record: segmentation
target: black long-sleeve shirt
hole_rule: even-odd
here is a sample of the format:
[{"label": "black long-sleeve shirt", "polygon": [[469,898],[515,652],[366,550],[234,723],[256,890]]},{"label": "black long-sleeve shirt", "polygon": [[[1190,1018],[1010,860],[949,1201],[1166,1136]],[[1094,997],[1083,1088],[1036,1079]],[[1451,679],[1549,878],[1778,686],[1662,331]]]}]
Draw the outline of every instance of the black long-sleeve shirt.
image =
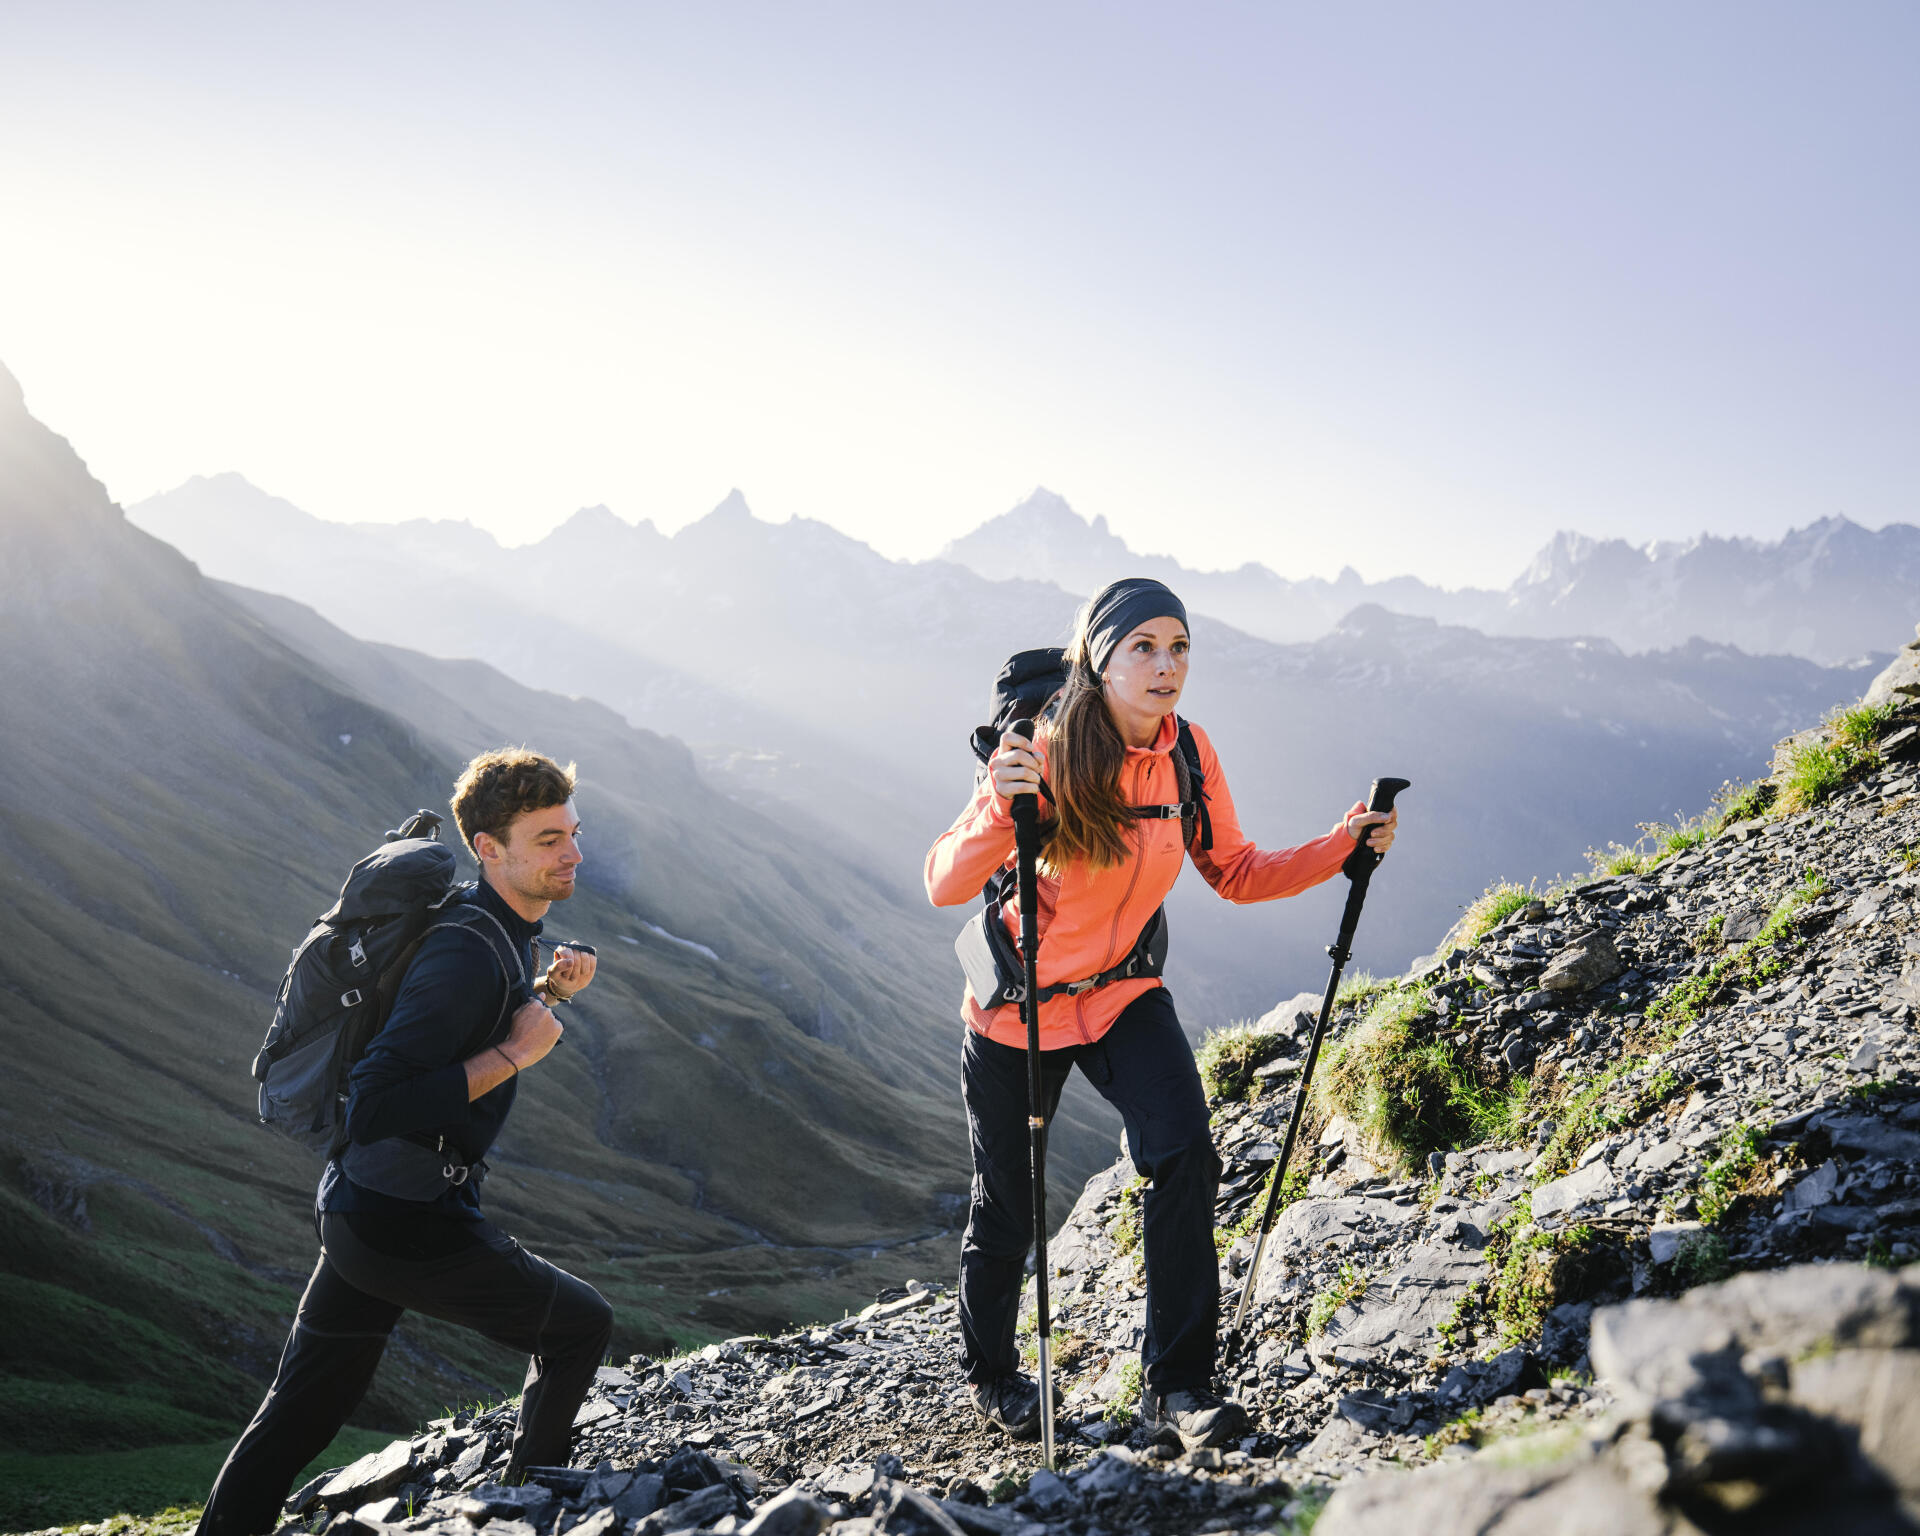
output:
[{"label": "black long-sleeve shirt", "polygon": [[[347,1112],[348,1139],[362,1145],[393,1136],[438,1136],[468,1164],[483,1158],[497,1136],[516,1097],[517,1075],[469,1103],[465,1060],[504,1038],[513,1011],[527,998],[535,971],[532,943],[544,925],[523,919],[482,879],[465,897],[497,920],[511,942],[518,975],[504,976],[500,944],[467,927],[443,928],[428,935],[415,955],[387,1020],[350,1073]],[[471,1181],[452,1187],[432,1202],[410,1202],[360,1187],[331,1162],[322,1177],[318,1201],[321,1210],[417,1217],[426,1210],[474,1221],[481,1217],[477,1190]]]}]

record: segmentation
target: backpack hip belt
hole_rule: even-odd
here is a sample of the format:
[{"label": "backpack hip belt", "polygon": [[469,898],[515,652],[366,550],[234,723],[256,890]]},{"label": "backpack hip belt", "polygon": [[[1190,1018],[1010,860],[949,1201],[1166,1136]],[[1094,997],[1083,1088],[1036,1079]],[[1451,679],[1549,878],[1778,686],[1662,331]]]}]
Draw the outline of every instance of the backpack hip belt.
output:
[{"label": "backpack hip belt", "polygon": [[[1025,1000],[1024,968],[1019,953],[1001,919],[1001,903],[995,899],[969,921],[954,944],[966,975],[968,990],[979,1007],[990,1010]],[[1159,977],[1163,973],[1168,944],[1168,924],[1163,906],[1150,917],[1126,955],[1115,965],[1090,977],[1039,987],[1035,1000],[1041,1005],[1060,995],[1077,996],[1121,980]]]},{"label": "backpack hip belt", "polygon": [[442,1135],[430,1140],[393,1137],[366,1144],[350,1144],[337,1159],[342,1172],[356,1185],[382,1195],[415,1202],[432,1202],[451,1189],[470,1183],[477,1189],[484,1181],[489,1170],[483,1159],[464,1163]]}]

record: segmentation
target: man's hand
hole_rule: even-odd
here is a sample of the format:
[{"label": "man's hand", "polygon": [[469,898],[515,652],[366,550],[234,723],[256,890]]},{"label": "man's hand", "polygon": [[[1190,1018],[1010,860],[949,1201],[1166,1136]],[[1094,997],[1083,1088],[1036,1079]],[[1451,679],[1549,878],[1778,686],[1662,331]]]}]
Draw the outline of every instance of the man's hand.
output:
[{"label": "man's hand", "polygon": [[514,1013],[509,1034],[502,1047],[517,1068],[524,1070],[544,1059],[559,1042],[564,1033],[564,1028],[549,1008],[537,1000],[528,1000]]},{"label": "man's hand", "polygon": [[514,1014],[507,1038],[498,1045],[488,1047],[464,1062],[470,1103],[546,1057],[563,1036],[564,1028],[547,1006],[536,999],[524,1003]]},{"label": "man's hand", "polygon": [[556,949],[551,964],[538,983],[556,1003],[567,1001],[592,982],[597,966],[597,958],[594,954],[577,951],[563,946]]}]

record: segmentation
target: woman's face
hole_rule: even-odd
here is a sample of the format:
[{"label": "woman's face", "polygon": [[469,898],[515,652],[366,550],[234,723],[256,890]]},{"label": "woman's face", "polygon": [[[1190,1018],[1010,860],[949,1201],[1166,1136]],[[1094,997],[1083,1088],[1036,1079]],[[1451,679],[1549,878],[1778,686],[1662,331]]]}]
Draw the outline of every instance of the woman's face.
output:
[{"label": "woman's face", "polygon": [[1190,642],[1185,626],[1171,616],[1146,622],[1127,635],[1111,655],[1104,677],[1106,703],[1122,733],[1132,745],[1146,745],[1164,717],[1175,711],[1187,676]]}]

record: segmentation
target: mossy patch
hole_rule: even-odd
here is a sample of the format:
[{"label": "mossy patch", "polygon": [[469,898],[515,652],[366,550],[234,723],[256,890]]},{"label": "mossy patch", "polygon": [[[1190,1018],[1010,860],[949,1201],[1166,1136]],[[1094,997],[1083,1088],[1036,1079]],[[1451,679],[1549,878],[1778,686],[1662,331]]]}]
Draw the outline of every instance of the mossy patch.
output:
[{"label": "mossy patch", "polygon": [[1634,1074],[1647,1065],[1646,1057],[1628,1056],[1601,1072],[1583,1077],[1564,1076],[1556,1082],[1554,1099],[1545,1112],[1555,1123],[1555,1130],[1541,1151],[1537,1170],[1540,1177],[1553,1178],[1570,1171],[1586,1148],[1600,1137],[1642,1121],[1686,1086],[1674,1071],[1662,1068],[1636,1080]]},{"label": "mossy patch", "polygon": [[1547,1313],[1558,1304],[1589,1298],[1617,1266],[1617,1259],[1593,1227],[1583,1224],[1556,1231],[1541,1231],[1517,1212],[1491,1231],[1485,1253],[1494,1269],[1491,1305],[1503,1337],[1512,1343],[1537,1339]]},{"label": "mossy patch", "polygon": [[[1751,940],[1727,950],[1701,974],[1685,978],[1652,1004],[1645,1015],[1650,1022],[1692,1023],[1729,989],[1737,985],[1757,986],[1784,972],[1791,955],[1805,946],[1796,926],[1798,913],[1827,890],[1826,878],[1817,870],[1808,870],[1799,884],[1778,902],[1757,934]],[[1716,941],[1723,925],[1708,925]]]},{"label": "mossy patch", "polygon": [[1145,1178],[1136,1176],[1120,1189],[1117,1199],[1117,1208],[1106,1229],[1121,1256],[1133,1255],[1137,1272],[1142,1265],[1143,1197],[1148,1182]]}]

